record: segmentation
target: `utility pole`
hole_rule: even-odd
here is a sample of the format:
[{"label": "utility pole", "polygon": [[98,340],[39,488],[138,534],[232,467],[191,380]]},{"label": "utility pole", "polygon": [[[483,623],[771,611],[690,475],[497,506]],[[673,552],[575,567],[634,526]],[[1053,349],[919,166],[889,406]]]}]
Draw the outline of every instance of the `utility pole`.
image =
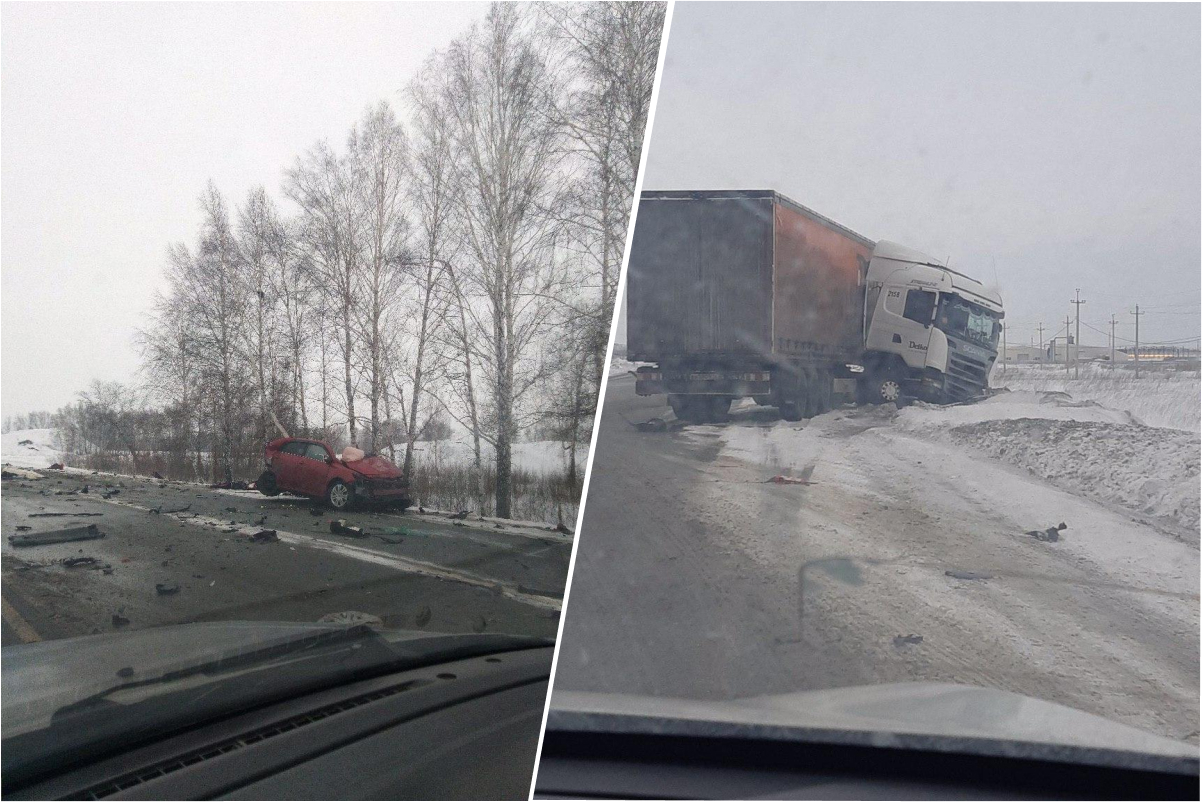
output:
[{"label": "utility pole", "polygon": [[1002,374],[1004,379],[1006,372],[1006,361],[1007,357],[1006,342],[1006,326],[1004,322],[1000,322],[1003,348],[1002,353],[1003,358],[1002,367]]},{"label": "utility pole", "polygon": [[1074,360],[1074,378],[1079,380],[1079,360],[1080,338],[1080,306],[1086,302],[1079,299],[1080,288],[1076,288],[1076,299],[1072,301],[1076,308],[1076,332],[1075,337],[1077,348]]},{"label": "utility pole", "polygon": [[1115,329],[1117,322],[1114,313],[1112,313],[1110,339],[1110,367],[1113,372],[1115,365]]},{"label": "utility pole", "polygon": [[1044,327],[1041,321],[1038,326],[1039,340],[1039,346],[1042,353],[1044,346],[1043,333]]},{"label": "utility pole", "polygon": [[1141,314],[1138,303],[1136,304],[1135,311],[1131,313],[1135,316],[1135,343],[1134,348],[1135,370],[1135,378],[1139,379],[1139,318]]},{"label": "utility pole", "polygon": [[[1066,337],[1065,361],[1066,369],[1066,378],[1068,377],[1070,364],[1070,348],[1068,347],[1072,337],[1069,333],[1071,330],[1071,321],[1070,317],[1066,315],[1065,327]],[[1077,344],[1078,351],[1079,353],[1079,344]]]}]

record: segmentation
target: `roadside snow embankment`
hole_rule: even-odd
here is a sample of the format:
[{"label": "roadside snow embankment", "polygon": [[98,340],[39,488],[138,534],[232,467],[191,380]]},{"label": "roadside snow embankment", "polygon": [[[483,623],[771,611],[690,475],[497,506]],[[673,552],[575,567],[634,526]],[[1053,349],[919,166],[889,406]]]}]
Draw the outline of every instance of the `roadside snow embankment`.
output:
[{"label": "roadside snow embankment", "polygon": [[47,468],[52,464],[61,461],[61,456],[54,444],[56,430],[51,428],[18,430],[4,433],[0,439],[0,460],[7,464],[28,468]]},{"label": "roadside snow embankment", "polygon": [[1075,401],[1063,392],[1007,392],[973,405],[942,408],[918,404],[898,412],[898,427],[913,434],[971,448],[995,459],[1017,466],[1061,489],[1131,512],[1186,542],[1198,545],[1200,518],[1200,445],[1197,433],[1143,425],[1128,411],[1109,409],[1091,401]]},{"label": "roadside snow embankment", "polygon": [[1159,370],[1154,367],[1147,368],[1137,381],[1130,365],[1113,369],[1095,364],[1081,365],[1081,379],[1067,378],[1063,367],[1047,365],[1007,365],[1004,376],[999,368],[995,368],[991,380],[992,385],[1016,391],[1047,391],[1068,393],[1077,401],[1094,401],[1110,409],[1128,411],[1141,423],[1156,427],[1165,427],[1198,433],[1202,430],[1202,383],[1197,372]]}]

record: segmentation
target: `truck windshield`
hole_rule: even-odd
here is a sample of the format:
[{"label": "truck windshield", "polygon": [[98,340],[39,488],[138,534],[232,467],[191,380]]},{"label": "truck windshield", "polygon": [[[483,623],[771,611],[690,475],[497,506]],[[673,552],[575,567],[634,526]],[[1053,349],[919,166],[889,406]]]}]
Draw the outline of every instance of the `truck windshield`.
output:
[{"label": "truck windshield", "polygon": [[954,295],[945,294],[941,296],[938,315],[936,320],[938,328],[947,334],[966,338],[975,342],[995,349],[1000,331],[999,319],[995,314],[978,305],[967,301]]}]

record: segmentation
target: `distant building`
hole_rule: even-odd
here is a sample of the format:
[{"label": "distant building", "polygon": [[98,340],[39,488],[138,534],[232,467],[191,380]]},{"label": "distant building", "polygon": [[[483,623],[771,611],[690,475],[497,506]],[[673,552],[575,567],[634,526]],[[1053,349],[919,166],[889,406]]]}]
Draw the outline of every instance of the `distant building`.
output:
[{"label": "distant building", "polygon": [[[1082,362],[1109,362],[1111,355],[1109,346],[1078,345],[1072,341],[1066,345],[1063,338],[1048,341],[1042,349],[1037,345],[1008,345],[1005,350],[1005,362],[1009,364],[1064,364],[1067,358],[1070,363],[1078,359]],[[1115,356],[1116,363],[1123,363],[1130,360],[1131,356],[1116,349]]]}]

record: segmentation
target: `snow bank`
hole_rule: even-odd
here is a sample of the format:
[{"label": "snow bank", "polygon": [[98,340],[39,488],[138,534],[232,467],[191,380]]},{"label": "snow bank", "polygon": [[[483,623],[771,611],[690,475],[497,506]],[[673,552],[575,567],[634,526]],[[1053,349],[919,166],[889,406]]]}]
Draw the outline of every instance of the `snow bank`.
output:
[{"label": "snow bank", "polygon": [[1007,392],[973,405],[940,407],[918,404],[899,411],[896,420],[900,431],[962,447],[967,446],[990,457],[1019,467],[1059,488],[1134,513],[1192,543],[1198,543],[1200,519],[1200,440],[1193,432],[1144,425],[1130,411],[1109,409],[1091,400],[1077,401],[1064,392]]},{"label": "snow bank", "polygon": [[1136,381],[1130,365],[1113,370],[1098,364],[1082,364],[1080,380],[1067,379],[1064,367],[1037,365],[1007,365],[1004,377],[996,367],[990,381],[995,386],[1016,390],[1068,392],[1075,400],[1093,401],[1110,408],[1129,412],[1140,422],[1150,426],[1174,428],[1194,432],[1202,432],[1202,382],[1197,372],[1161,370],[1153,366],[1141,371],[1140,379]]},{"label": "snow bank", "polygon": [[[52,464],[61,461],[61,454],[55,446],[55,428],[17,430],[5,433],[0,438],[0,460],[11,465],[29,468],[47,468]],[[22,445],[22,441],[31,441],[27,444]]]}]

